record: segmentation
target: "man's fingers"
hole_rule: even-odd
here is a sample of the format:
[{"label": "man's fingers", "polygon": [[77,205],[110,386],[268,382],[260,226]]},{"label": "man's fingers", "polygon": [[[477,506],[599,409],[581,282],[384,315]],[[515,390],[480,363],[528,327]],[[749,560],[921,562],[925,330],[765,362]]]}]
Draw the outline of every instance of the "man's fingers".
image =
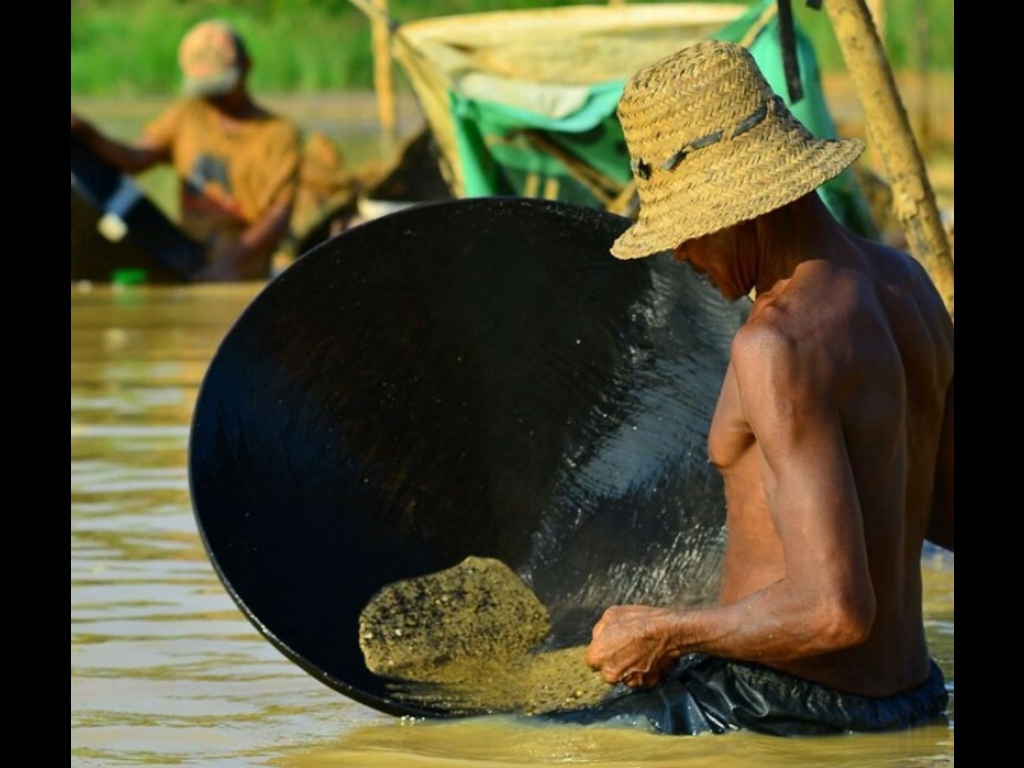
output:
[{"label": "man's fingers", "polygon": [[602,679],[608,684],[612,685],[623,681],[623,675],[617,671],[605,668],[601,670]]}]

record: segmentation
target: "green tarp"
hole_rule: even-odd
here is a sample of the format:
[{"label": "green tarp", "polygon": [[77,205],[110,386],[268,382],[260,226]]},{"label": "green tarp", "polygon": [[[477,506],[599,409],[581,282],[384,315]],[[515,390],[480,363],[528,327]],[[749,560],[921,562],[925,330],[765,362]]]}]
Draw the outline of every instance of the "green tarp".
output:
[{"label": "green tarp", "polygon": [[[513,91],[496,89],[494,81],[487,81],[474,88],[472,78],[461,79],[458,87],[447,90],[465,196],[510,195],[555,199],[607,208],[631,179],[628,157],[614,110],[628,75],[621,78],[588,86],[559,87],[538,85],[529,102]],[[828,110],[814,48],[805,34],[797,28],[797,51],[804,97],[796,104],[790,102],[783,65],[777,17],[771,13],[775,0],[762,0],[712,36],[719,39],[743,43],[755,25],[762,25],[752,40],[745,42],[775,91],[782,96],[796,116],[817,136],[835,138],[836,128]],[[820,193],[831,211],[853,230],[872,237],[877,234],[866,202],[849,170],[822,186]]]}]

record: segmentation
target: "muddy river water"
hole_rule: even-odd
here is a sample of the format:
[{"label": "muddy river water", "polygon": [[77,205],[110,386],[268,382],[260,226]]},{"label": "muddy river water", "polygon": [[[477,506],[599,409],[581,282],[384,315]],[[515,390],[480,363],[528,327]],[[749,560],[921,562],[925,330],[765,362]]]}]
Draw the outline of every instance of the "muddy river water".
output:
[{"label": "muddy river water", "polygon": [[719,768],[726,766],[867,766],[945,766],[953,764],[954,610],[953,556],[929,549],[923,558],[928,639],[951,692],[949,726],[931,726],[906,733],[814,739],[781,739],[745,734],[697,737],[665,737],[623,728],[553,725],[501,716],[420,722],[383,715],[330,690],[281,655],[246,620],[221,586],[206,556],[193,517],[188,485],[187,448],[192,410],[201,380],[222,336],[259,289],[258,285],[117,288],[73,284],[71,291],[71,765],[314,766],[497,768],[552,765]]}]

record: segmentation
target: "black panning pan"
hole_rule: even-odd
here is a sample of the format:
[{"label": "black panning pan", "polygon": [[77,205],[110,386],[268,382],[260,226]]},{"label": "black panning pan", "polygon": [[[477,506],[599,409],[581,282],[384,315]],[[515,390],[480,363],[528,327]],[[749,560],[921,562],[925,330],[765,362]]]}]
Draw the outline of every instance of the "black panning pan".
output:
[{"label": "black panning pan", "polygon": [[394,699],[384,680],[367,670],[358,643],[358,616],[375,592],[391,582],[451,567],[471,555],[500,559],[524,579],[551,612],[550,648],[584,644],[605,605],[626,602],[703,602],[715,591],[723,541],[724,508],[719,478],[707,461],[706,437],[732,337],[750,306],[746,301],[729,304],[666,254],[634,261],[615,260],[608,247],[629,223],[623,217],[563,203],[515,198],[480,198],[421,205],[357,226],[315,248],[267,285],[236,321],[211,361],[197,400],[190,438],[189,477],[197,522],[211,561],[232,598],[263,635],[291,660],[334,690],[386,713],[436,716],[451,714]]}]

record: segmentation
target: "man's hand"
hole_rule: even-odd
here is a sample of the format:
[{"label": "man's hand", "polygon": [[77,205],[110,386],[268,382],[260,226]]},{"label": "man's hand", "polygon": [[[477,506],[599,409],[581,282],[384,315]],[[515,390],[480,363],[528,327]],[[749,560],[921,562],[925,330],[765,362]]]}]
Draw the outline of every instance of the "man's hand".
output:
[{"label": "man's hand", "polygon": [[268,278],[274,250],[286,234],[292,208],[290,203],[284,201],[271,207],[263,216],[240,232],[237,231],[237,222],[232,226],[226,226],[215,236],[207,248],[207,266],[192,275],[192,280],[196,282],[209,282],[251,280],[264,280]]},{"label": "man's hand", "polygon": [[674,612],[664,608],[631,605],[627,606],[614,606],[607,609],[592,631],[592,640],[588,648],[586,658],[588,664],[600,672],[603,679],[610,684],[623,683],[632,688],[646,688],[659,684],[676,665],[680,654],[670,646],[668,632]]}]

